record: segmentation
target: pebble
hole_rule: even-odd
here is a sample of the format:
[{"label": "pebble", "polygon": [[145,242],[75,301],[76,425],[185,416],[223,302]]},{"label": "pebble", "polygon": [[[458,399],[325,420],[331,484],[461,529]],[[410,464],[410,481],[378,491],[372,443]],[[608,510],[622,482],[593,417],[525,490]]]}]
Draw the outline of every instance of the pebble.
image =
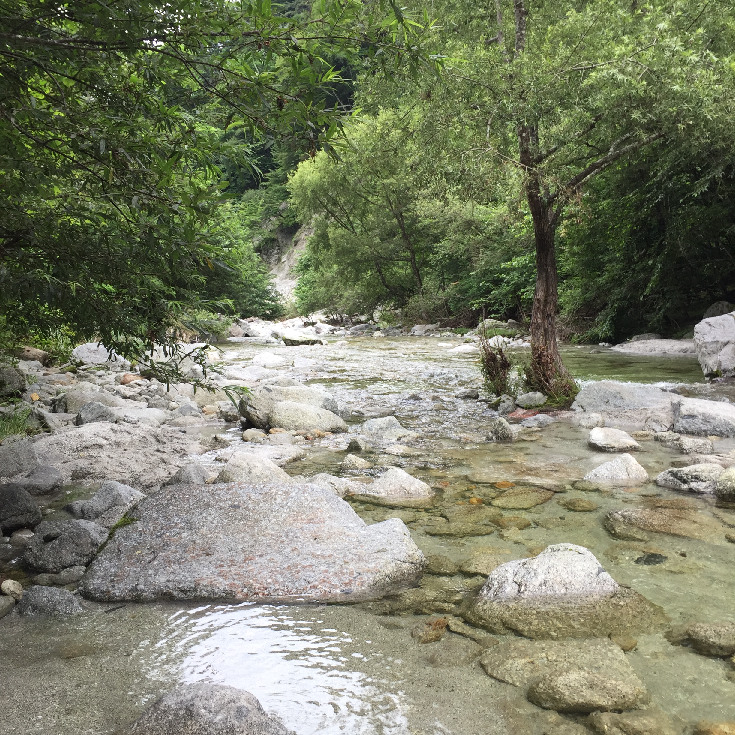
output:
[{"label": "pebble", "polygon": [[3,594],[11,597],[17,601],[21,600],[23,593],[23,587],[18,581],[10,579],[5,579],[0,586],[0,590]]},{"label": "pebble", "polygon": [[596,510],[600,507],[591,501],[583,498],[563,498],[558,501],[559,505],[570,511],[577,512],[591,512]]}]

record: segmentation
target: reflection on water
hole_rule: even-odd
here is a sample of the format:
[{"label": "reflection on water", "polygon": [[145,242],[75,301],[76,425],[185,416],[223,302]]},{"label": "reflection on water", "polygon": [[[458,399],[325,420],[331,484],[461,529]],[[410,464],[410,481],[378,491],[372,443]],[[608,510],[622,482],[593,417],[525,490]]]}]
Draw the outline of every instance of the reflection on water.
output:
[{"label": "reflection on water", "polygon": [[323,626],[323,620],[300,620],[292,616],[288,608],[240,606],[215,607],[195,621],[183,643],[189,646],[182,668],[182,679],[187,682],[205,680],[229,685],[252,692],[268,711],[276,712],[292,728],[297,722],[299,735],[349,733],[360,734],[385,733],[405,733],[408,727],[401,691],[392,691],[387,682],[375,682],[366,674],[351,669],[358,659],[365,659],[365,654],[345,651],[345,645],[353,642],[348,634]]}]

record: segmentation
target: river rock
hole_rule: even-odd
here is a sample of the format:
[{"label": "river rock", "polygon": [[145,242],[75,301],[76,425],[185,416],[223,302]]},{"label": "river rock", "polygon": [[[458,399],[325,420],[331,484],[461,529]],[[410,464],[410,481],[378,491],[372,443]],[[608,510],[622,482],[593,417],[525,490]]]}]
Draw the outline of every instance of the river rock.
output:
[{"label": "river rock", "polygon": [[731,467],[723,471],[717,481],[715,492],[718,499],[725,502],[735,502],[735,467]]},{"label": "river rock", "polygon": [[647,482],[649,478],[647,471],[629,453],[624,453],[614,459],[599,466],[584,476],[583,480],[587,482],[605,484],[616,486],[632,486]]},{"label": "river rock", "polygon": [[200,464],[194,463],[189,463],[182,467],[168,480],[164,484],[169,485],[182,484],[205,485],[211,473],[205,467]]},{"label": "river rock", "polygon": [[3,595],[7,595],[18,601],[23,597],[23,587],[18,581],[11,579],[5,579],[0,586],[0,590]]},{"label": "river rock", "polygon": [[592,713],[587,720],[587,723],[594,732],[603,735],[681,735],[684,729],[682,721],[676,722],[659,708],[652,705],[645,710],[635,710],[621,713],[603,712]]},{"label": "river rock", "polygon": [[590,383],[584,386],[577,395],[571,408],[589,413],[595,412],[599,413],[623,410],[658,409],[670,409],[674,396],[670,393],[650,385],[630,383],[621,383],[614,381],[601,381]]},{"label": "river rock", "polygon": [[90,499],[85,501],[75,501],[66,506],[66,510],[74,517],[95,522],[102,526],[109,528],[116,524],[132,506],[147,496],[134,488],[115,481],[106,481]]},{"label": "river rock", "polygon": [[111,477],[124,478],[127,483],[143,491],[150,488],[156,488],[170,477],[181,465],[187,455],[202,453],[203,449],[197,438],[168,427],[157,427],[140,424],[116,424],[104,422],[63,429],[53,434],[42,435],[35,443],[36,453],[46,463],[54,465],[61,471],[65,483],[82,481],[86,483],[102,482]]},{"label": "river rock", "polygon": [[591,430],[588,439],[588,444],[594,448],[608,452],[624,452],[632,450],[640,449],[640,445],[626,432],[618,429],[596,427]]},{"label": "river rock", "polygon": [[371,463],[364,459],[353,454],[347,454],[341,464],[341,470],[361,470],[371,468]]},{"label": "river rock", "polygon": [[499,417],[488,423],[488,432],[487,441],[513,441],[514,435],[512,428],[506,419],[502,417]]},{"label": "river rock", "polygon": [[[640,693],[640,702],[646,699],[645,690],[621,649],[607,638],[592,638],[584,641],[583,646],[576,641],[531,641],[519,639],[511,639],[487,650],[479,660],[488,675],[500,681],[524,688],[532,686],[540,680],[554,680],[565,672],[574,671],[598,676],[607,681],[623,682]],[[586,710],[570,710],[564,708],[560,711],[590,711]],[[564,700],[570,695],[568,691]],[[620,707],[609,707],[616,710]]]},{"label": "river rock", "polygon": [[519,486],[508,489],[499,496],[492,500],[491,504],[496,507],[506,509],[528,509],[543,504],[549,500],[554,496],[553,492],[538,488]]},{"label": "river rock", "polygon": [[370,441],[386,443],[392,443],[401,439],[412,438],[418,435],[415,432],[405,429],[394,415],[385,417],[370,419],[364,422],[359,431]]},{"label": "river rock", "polygon": [[516,404],[526,409],[532,408],[544,405],[548,399],[542,392],[530,392],[518,396],[515,400]]},{"label": "river rock", "polygon": [[389,469],[380,477],[360,491],[360,495],[365,496],[365,499],[378,504],[401,505],[410,507],[430,504],[434,496],[434,491],[429,485],[399,468],[394,467]]},{"label": "river rock", "polygon": [[336,495],[341,498],[347,495],[360,493],[366,486],[362,483],[350,479],[337,477],[326,473],[321,473],[305,479],[304,481],[326,489],[332,492]]},{"label": "river rock", "polygon": [[15,367],[11,366],[0,366],[0,397],[20,395],[26,390],[27,386],[25,376],[22,371]]},{"label": "river rock", "polygon": [[80,581],[86,571],[86,567],[82,565],[78,565],[64,569],[60,572],[55,574],[49,573],[43,573],[36,575],[33,579],[34,584],[45,586],[64,586],[77,583]]},{"label": "river rock", "polygon": [[705,720],[698,722],[694,730],[693,735],[735,735],[735,721],[729,722],[720,722]]},{"label": "river rock", "polygon": [[17,436],[12,436],[5,439],[0,445],[0,477],[5,477],[9,478],[19,474],[31,471],[38,466],[39,460],[33,443],[28,439]]},{"label": "river rock", "polygon": [[94,401],[84,404],[80,409],[75,420],[75,424],[79,426],[90,423],[99,422],[114,422],[118,419],[118,414],[114,409],[99,402]]},{"label": "river rock", "polygon": [[693,647],[699,652],[705,655],[719,657],[728,657],[735,654],[735,623],[706,624],[698,623],[689,626],[686,634]]},{"label": "river rock", "polygon": [[281,333],[281,338],[286,346],[304,346],[317,345],[322,343],[321,339],[312,335],[292,329],[288,329]]},{"label": "river rock", "polygon": [[85,612],[75,595],[67,590],[54,587],[35,585],[25,590],[22,600],[18,603],[17,608],[18,613],[23,616],[47,616],[60,617],[79,614]]},{"label": "river rock", "polygon": [[583,547],[570,544],[556,544],[549,547],[536,557],[508,562],[496,568],[490,575],[474,602],[465,614],[468,620],[497,633],[517,632],[528,638],[595,637],[660,628],[667,620],[662,610],[631,590],[621,587],[606,573],[592,553]]},{"label": "river rock", "polygon": [[339,433],[346,432],[348,428],[344,420],[331,411],[306,404],[284,401],[275,404],[268,414],[268,421],[270,426],[281,428],[288,430],[314,430]]},{"label": "river rock", "polygon": [[131,727],[125,731],[125,735],[292,735],[277,718],[267,715],[257,699],[248,692],[224,685],[202,682],[181,686],[168,693],[151,705]]},{"label": "river rock", "polygon": [[15,484],[0,485],[0,529],[5,536],[18,529],[32,527],[41,522],[41,512],[35,500],[25,489]]},{"label": "river rock", "polygon": [[686,501],[677,503],[664,499],[651,500],[649,507],[639,508],[626,508],[607,512],[604,521],[604,526],[611,535],[622,540],[647,540],[649,537],[646,532],[661,533],[668,535],[697,539],[705,541],[713,541],[722,537],[724,528],[716,521],[703,513],[694,505]]},{"label": "river rock", "polygon": [[302,385],[291,379],[281,379],[253,389],[251,394],[243,397],[239,403],[240,414],[251,423],[254,427],[266,430],[271,429],[270,413],[278,403],[285,402],[304,404],[335,413],[338,409],[337,403],[331,395],[315,387]]},{"label": "river rock", "polygon": [[712,441],[706,438],[680,436],[677,443],[677,447],[683,454],[693,454],[706,455],[714,453],[714,446]]},{"label": "river rock", "polygon": [[617,711],[635,709],[648,702],[650,698],[643,684],[632,671],[624,680],[582,669],[574,669],[567,671],[559,671],[542,676],[529,687],[527,697],[531,702],[546,709],[569,713],[589,713],[603,711]]},{"label": "river rock", "polygon": [[735,405],[728,402],[689,398],[680,398],[673,406],[674,423],[673,428],[677,433],[705,436],[717,436],[730,437],[735,436]]},{"label": "river rock", "polygon": [[347,503],[328,490],[308,484],[280,484],[256,486],[244,483],[209,485],[204,492],[196,486],[168,486],[142,501],[136,509],[136,522],[119,529],[91,565],[80,586],[83,595],[99,600],[212,599],[247,601],[343,601],[375,598],[416,582],[426,562],[401,520],[393,519],[367,526]]},{"label": "river rock", "polygon": [[603,427],[605,422],[603,417],[600,413],[596,413],[584,413],[577,418],[577,423],[581,428],[592,429],[598,427]]},{"label": "river rock", "polygon": [[83,407],[90,403],[94,403],[113,408],[118,408],[126,405],[123,399],[107,391],[99,389],[96,385],[85,382],[68,389],[65,393],[58,396],[54,403],[54,411],[64,413],[79,414]]},{"label": "river rock", "polygon": [[37,526],[34,535],[24,553],[24,562],[40,572],[58,573],[64,569],[70,567],[89,564],[108,535],[108,529],[91,521],[78,519],[66,521],[44,521]]},{"label": "river rock", "polygon": [[18,485],[32,495],[37,496],[51,494],[62,488],[63,482],[63,477],[60,471],[51,465],[39,465],[35,469],[19,478],[14,479],[14,484]]},{"label": "river rock", "polygon": [[723,468],[718,464],[696,464],[680,468],[671,468],[660,473],[655,480],[657,485],[683,491],[706,494],[711,494],[715,493],[718,478],[723,474]]},{"label": "river rock", "polygon": [[735,310],[733,312],[704,319],[695,326],[694,337],[698,359],[705,375],[728,377],[735,375]]},{"label": "river rock", "polygon": [[273,461],[265,457],[259,456],[246,451],[241,451],[234,454],[217,476],[215,482],[219,483],[238,482],[261,483],[291,483],[291,477]]},{"label": "river rock", "polygon": [[4,596],[0,596],[0,619],[11,612],[12,612],[15,606],[15,601],[12,597],[3,595]]}]

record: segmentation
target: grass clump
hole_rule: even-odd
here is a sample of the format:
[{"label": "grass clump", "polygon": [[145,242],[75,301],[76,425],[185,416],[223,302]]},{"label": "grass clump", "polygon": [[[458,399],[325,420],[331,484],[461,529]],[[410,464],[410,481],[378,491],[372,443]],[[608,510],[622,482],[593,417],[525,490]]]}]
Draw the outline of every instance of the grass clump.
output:
[{"label": "grass clump", "polygon": [[22,410],[15,410],[5,413],[0,413],[0,442],[12,435],[28,435],[34,433],[32,428],[28,425],[27,421],[31,413],[31,409],[24,409]]}]

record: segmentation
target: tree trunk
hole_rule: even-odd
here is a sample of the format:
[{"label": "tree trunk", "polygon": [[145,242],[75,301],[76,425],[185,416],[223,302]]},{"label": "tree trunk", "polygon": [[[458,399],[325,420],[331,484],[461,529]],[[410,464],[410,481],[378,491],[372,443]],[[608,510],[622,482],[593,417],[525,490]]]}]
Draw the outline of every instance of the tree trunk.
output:
[{"label": "tree trunk", "polygon": [[520,125],[518,131],[520,161],[526,173],[526,195],[533,221],[536,252],[536,265],[537,275],[531,319],[531,344],[532,358],[530,367],[532,387],[559,399],[576,393],[575,385],[561,358],[556,335],[556,316],[558,305],[558,278],[555,249],[555,236],[559,213],[544,198],[540,175],[535,166],[538,134],[534,126]]}]

